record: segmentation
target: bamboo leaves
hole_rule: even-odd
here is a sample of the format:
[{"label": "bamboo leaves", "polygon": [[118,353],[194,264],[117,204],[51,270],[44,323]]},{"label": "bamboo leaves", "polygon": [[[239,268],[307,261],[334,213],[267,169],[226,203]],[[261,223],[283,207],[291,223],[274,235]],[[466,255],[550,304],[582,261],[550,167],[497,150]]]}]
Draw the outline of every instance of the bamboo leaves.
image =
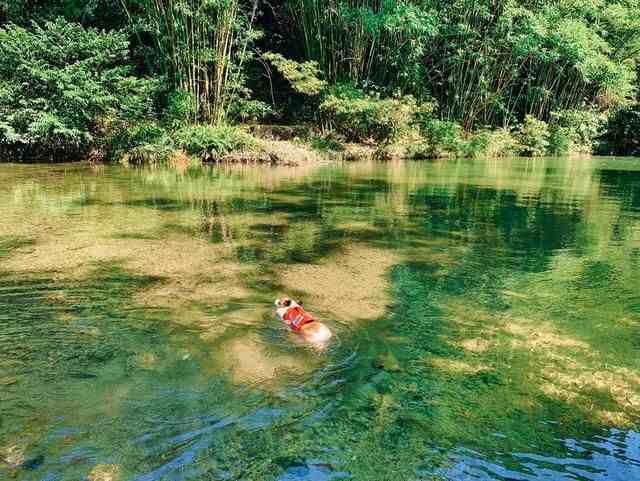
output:
[{"label": "bamboo leaves", "polygon": [[239,90],[237,83],[242,81],[242,72],[243,56],[247,50],[247,44],[255,37],[251,34],[255,13],[255,2],[253,12],[245,12],[239,0],[143,0],[145,12],[151,22],[157,50],[160,54],[161,61],[175,88],[188,93],[196,100],[193,121],[202,121],[213,124],[222,123],[225,119],[230,103]]},{"label": "bamboo leaves", "polygon": [[289,0],[289,11],[304,45],[306,58],[317,62],[329,81],[333,83],[346,81],[363,85],[373,83],[389,86],[390,90],[412,76],[404,73],[411,70],[411,64],[401,60],[410,57],[413,49],[421,49],[427,37],[431,34],[433,25],[427,12],[416,3],[405,1],[355,0]]}]

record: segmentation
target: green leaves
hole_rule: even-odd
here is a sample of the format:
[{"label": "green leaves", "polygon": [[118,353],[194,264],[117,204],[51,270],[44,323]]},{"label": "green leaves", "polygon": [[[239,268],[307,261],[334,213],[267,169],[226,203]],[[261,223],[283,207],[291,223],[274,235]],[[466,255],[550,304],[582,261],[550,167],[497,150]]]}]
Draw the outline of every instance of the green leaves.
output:
[{"label": "green leaves", "polygon": [[[252,6],[236,0],[166,0],[140,0],[142,14],[150,27],[148,32],[152,37],[155,44],[155,55],[173,89],[188,92],[194,99],[195,110],[193,119],[219,125],[226,119],[230,104],[240,96],[245,86],[245,63],[252,58],[251,44],[260,36],[253,27],[256,3]],[[124,5],[134,6],[136,2],[123,0]]]},{"label": "green leaves", "polygon": [[367,86],[373,82],[390,91],[401,85],[411,83],[421,72],[416,75],[415,67],[421,63],[419,58],[437,27],[435,17],[419,3],[405,0],[372,1],[338,0],[289,0],[288,6],[298,38],[304,47],[307,60],[316,61],[330,83],[351,82],[359,86]]},{"label": "green leaves", "polygon": [[621,155],[631,155],[640,156],[640,104],[635,104],[623,108],[614,113],[609,120],[608,131],[605,141],[607,141],[603,153]]},{"label": "green leaves", "polygon": [[58,154],[64,156],[77,156],[89,149],[95,141],[100,120],[108,117],[112,122],[147,116],[152,110],[156,83],[131,77],[128,62],[128,37],[122,32],[104,33],[59,19],[42,25],[34,24],[30,30],[14,25],[0,29],[0,102],[0,148],[11,151],[20,157],[30,157],[47,154]]},{"label": "green leaves", "polygon": [[320,94],[327,85],[326,81],[320,79],[321,72],[316,61],[311,61],[301,63],[287,59],[278,53],[268,52],[261,56],[271,63],[284,78],[289,82],[291,86],[296,92],[311,96],[316,96]]},{"label": "green leaves", "polygon": [[176,142],[179,147],[185,150],[188,154],[193,155],[203,160],[215,160],[233,151],[243,151],[250,150],[256,147],[255,139],[249,134],[237,127],[227,126],[220,126],[214,127],[206,125],[186,127],[176,133]]},{"label": "green leaves", "polygon": [[400,99],[386,99],[382,100],[363,95],[358,96],[349,91],[345,96],[339,90],[326,96],[320,106],[321,117],[349,141],[383,143],[387,143],[398,137],[402,133],[408,130],[418,109],[415,99],[408,97]]},{"label": "green leaves", "polygon": [[537,119],[531,115],[527,115],[524,123],[517,134],[517,138],[521,146],[521,150],[524,155],[535,157],[536,156],[542,156],[546,154],[549,143],[549,132],[547,123]]},{"label": "green leaves", "polygon": [[330,83],[350,82],[357,87],[376,90],[385,94],[411,94],[418,98],[437,98],[443,118],[461,122],[466,129],[489,125],[508,126],[522,121],[527,114],[547,120],[552,111],[580,107],[584,102],[607,108],[623,102],[633,94],[634,62],[629,59],[640,57],[640,22],[635,14],[640,7],[638,0],[577,0],[568,2],[474,1],[465,0],[416,2],[401,0],[372,1],[336,0],[289,0],[289,11],[307,60],[316,61]]}]

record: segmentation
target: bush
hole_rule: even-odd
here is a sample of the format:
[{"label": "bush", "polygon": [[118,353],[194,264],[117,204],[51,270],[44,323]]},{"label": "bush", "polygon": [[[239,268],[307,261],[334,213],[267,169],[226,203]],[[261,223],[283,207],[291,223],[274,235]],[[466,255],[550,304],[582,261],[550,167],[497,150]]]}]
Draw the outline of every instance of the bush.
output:
[{"label": "bush", "polygon": [[229,107],[227,114],[228,118],[236,121],[245,122],[257,122],[271,116],[275,116],[275,112],[270,105],[262,101],[258,100],[243,98],[240,97],[233,100]]},{"label": "bush", "polygon": [[569,154],[572,150],[573,144],[571,133],[569,129],[561,127],[552,128],[549,134],[549,143],[547,150],[550,155],[560,156]]},{"label": "bush", "polygon": [[155,164],[164,162],[168,160],[174,151],[175,147],[167,131],[154,122],[140,122],[128,127],[120,130],[111,138],[107,140],[110,145],[109,160],[117,160],[129,164]]},{"label": "bush", "polygon": [[196,119],[196,102],[192,94],[183,90],[177,90],[170,93],[167,100],[167,104],[163,114],[163,118],[164,122],[169,128],[176,129],[186,126]]},{"label": "bush", "polygon": [[601,135],[602,133],[605,120],[603,115],[597,112],[590,110],[581,111],[579,110],[563,110],[565,111],[552,112],[549,127],[549,141],[548,152],[554,155],[564,155],[574,153],[592,153],[595,147],[595,139]]},{"label": "bush", "polygon": [[537,119],[531,115],[526,115],[524,123],[517,132],[516,137],[520,145],[520,154],[527,156],[542,156],[546,154],[549,143],[549,129],[547,123]]},{"label": "bush", "polygon": [[470,134],[468,138],[460,144],[459,154],[465,157],[473,158],[484,157],[488,157],[493,158],[514,155],[518,152],[518,144],[511,132],[507,129],[499,129],[495,130],[485,130]]},{"label": "bush", "polygon": [[289,83],[294,91],[309,96],[317,96],[326,88],[327,82],[320,79],[321,73],[317,62],[309,61],[300,63],[284,57],[278,53],[268,52],[261,57],[265,60],[271,63],[276,69]]},{"label": "bush", "polygon": [[441,157],[445,155],[458,155],[462,144],[463,129],[460,125],[454,122],[432,119],[423,119],[418,125],[420,133],[424,140],[424,144],[420,147],[423,157],[432,158]]},{"label": "bush", "polygon": [[488,143],[487,148],[483,155],[490,157],[512,156],[518,154],[518,143],[509,129],[502,128],[485,133],[488,137]]},{"label": "bush", "polygon": [[640,103],[622,109],[618,111],[610,117],[607,128],[607,132],[605,136],[605,145],[602,149],[604,153],[618,155],[629,155],[640,156]]},{"label": "bush", "polygon": [[12,24],[0,29],[0,143],[0,148],[19,158],[60,155],[66,157],[78,156],[87,152],[96,142],[96,138],[124,120],[143,117],[152,111],[157,83],[132,77],[128,61],[129,44],[125,32],[101,32],[59,19],[40,26],[35,23],[30,31]]},{"label": "bush", "polygon": [[184,149],[188,154],[195,156],[204,161],[217,160],[223,156],[235,151],[244,151],[256,149],[257,145],[255,138],[240,128],[232,126],[223,126],[198,125],[182,128],[176,134],[176,145],[180,148]]},{"label": "bush", "polygon": [[341,152],[345,150],[345,147],[338,141],[334,139],[330,136],[313,136],[310,140],[310,145],[314,150],[325,153],[330,152]]},{"label": "bush", "polygon": [[386,143],[390,142],[409,129],[417,109],[416,101],[411,97],[405,97],[401,99],[387,99],[381,100],[374,97],[366,96],[357,91],[343,88],[335,91],[326,96],[320,105],[320,113],[324,122],[338,133],[344,136],[345,140],[355,142]]}]

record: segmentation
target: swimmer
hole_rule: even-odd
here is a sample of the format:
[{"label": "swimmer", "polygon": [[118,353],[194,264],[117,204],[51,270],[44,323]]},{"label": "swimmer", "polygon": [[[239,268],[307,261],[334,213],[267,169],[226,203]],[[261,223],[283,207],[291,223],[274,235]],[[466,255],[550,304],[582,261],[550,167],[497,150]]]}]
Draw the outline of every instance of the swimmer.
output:
[{"label": "swimmer", "polygon": [[315,344],[320,344],[326,342],[331,338],[332,334],[329,328],[325,325],[315,320],[313,316],[304,310],[300,304],[287,297],[283,297],[275,300],[276,312],[278,318],[285,323],[295,332],[301,334],[305,341]]}]

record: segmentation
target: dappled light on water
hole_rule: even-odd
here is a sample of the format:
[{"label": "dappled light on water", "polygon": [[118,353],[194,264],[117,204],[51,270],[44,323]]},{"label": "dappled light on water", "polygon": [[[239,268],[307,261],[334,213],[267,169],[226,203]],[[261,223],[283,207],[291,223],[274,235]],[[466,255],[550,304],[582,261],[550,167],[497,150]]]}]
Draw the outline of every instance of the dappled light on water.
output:
[{"label": "dappled light on water", "polygon": [[[293,168],[234,168],[132,169],[78,165],[0,166],[0,468],[0,478],[36,480],[146,481],[218,479],[299,481],[313,480],[620,479],[640,478],[640,336],[640,169],[626,159],[542,159],[369,163]],[[275,319],[272,300],[285,294],[295,297],[334,332],[327,346],[309,346]]]}]

